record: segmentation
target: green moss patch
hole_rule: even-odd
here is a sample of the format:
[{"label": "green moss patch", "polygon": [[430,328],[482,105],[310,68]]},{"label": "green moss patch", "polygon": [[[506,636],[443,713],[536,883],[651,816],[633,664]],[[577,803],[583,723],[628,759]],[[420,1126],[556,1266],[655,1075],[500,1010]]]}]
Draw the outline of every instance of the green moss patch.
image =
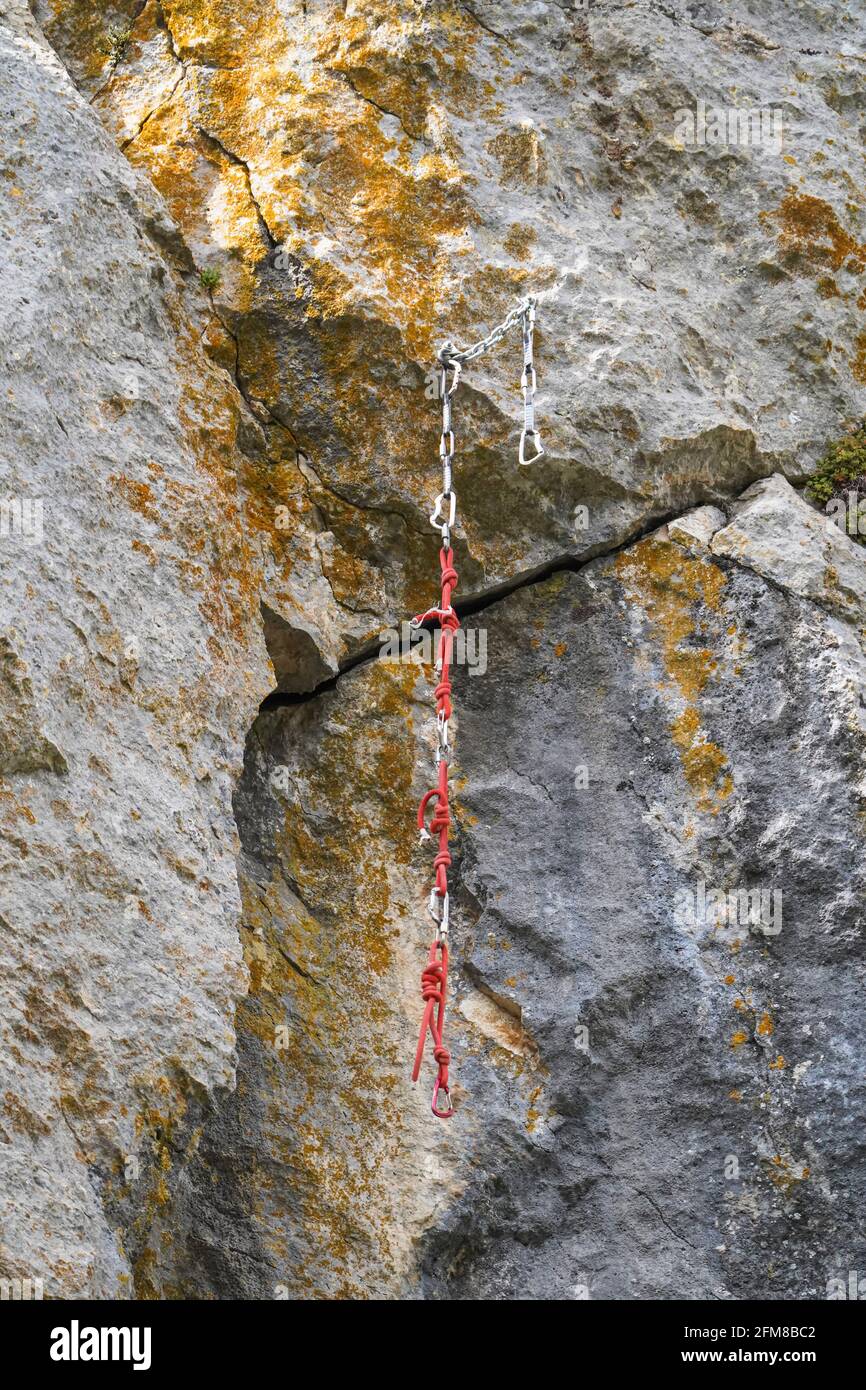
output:
[{"label": "green moss patch", "polygon": [[806,490],[810,498],[827,510],[828,504],[835,501],[847,505],[852,490],[866,501],[866,420],[863,420],[853,431],[828,445],[822,458],[807,483]]}]

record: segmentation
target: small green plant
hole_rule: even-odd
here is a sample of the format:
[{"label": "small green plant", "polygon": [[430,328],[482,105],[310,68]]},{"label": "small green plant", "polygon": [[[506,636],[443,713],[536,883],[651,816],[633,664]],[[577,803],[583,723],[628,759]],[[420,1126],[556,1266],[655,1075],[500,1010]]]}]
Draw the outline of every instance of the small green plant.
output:
[{"label": "small green plant", "polygon": [[100,45],[101,51],[109,56],[115,65],[122,60],[128,48],[132,34],[132,24],[128,21],[124,23],[114,23],[109,26]]},{"label": "small green plant", "polygon": [[851,432],[828,445],[821,459],[806,485],[806,489],[812,499],[823,506],[853,489],[866,495],[866,419],[854,427]]},{"label": "small green plant", "polygon": [[212,267],[207,267],[200,271],[199,279],[202,287],[210,293],[218,289],[221,283],[222,277],[220,270]]},{"label": "small green plant", "polygon": [[806,493],[840,529],[861,545],[866,545],[866,419],[850,430],[848,434],[828,445],[821,460],[807,482]]}]

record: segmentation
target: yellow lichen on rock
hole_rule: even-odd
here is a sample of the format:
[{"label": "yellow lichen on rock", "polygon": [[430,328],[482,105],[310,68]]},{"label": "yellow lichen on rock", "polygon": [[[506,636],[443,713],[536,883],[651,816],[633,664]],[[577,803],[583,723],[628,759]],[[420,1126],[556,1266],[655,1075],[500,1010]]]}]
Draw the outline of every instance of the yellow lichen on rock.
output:
[{"label": "yellow lichen on rock", "polygon": [[[442,306],[444,267],[461,247],[469,249],[472,217],[458,155],[443,104],[448,99],[472,111],[487,99],[470,73],[467,56],[476,42],[476,29],[463,14],[422,16],[414,4],[385,3],[351,13],[337,6],[291,17],[259,3],[149,3],[136,21],[129,59],[107,69],[98,107],[124,140],[130,159],[143,165],[168,200],[190,246],[204,254],[208,239],[229,258],[232,308],[246,310],[260,264],[277,243],[299,258],[309,275],[306,313],[327,318],[350,312],[361,297],[375,299],[377,315],[404,333],[410,353],[431,356],[433,329]],[[90,13],[75,46],[89,73],[98,19]],[[78,4],[56,1],[56,23],[69,31],[81,23]]]},{"label": "yellow lichen on rock", "polygon": [[[239,1096],[238,1112],[245,1127],[264,1109],[257,1170],[247,1178],[252,1208],[268,1209],[270,1252],[292,1296],[369,1297],[398,1292],[411,1273],[413,1244],[432,1216],[435,1193],[414,1187],[411,1174],[419,1153],[453,1187],[439,1132],[432,1132],[407,1083],[420,1009],[418,981],[426,931],[417,921],[423,887],[411,865],[413,834],[407,810],[418,791],[414,784],[417,750],[414,713],[418,666],[378,661],[340,684],[348,703],[320,701],[283,716],[264,716],[253,741],[263,740],[276,760],[282,741],[316,749],[280,778],[281,822],[271,849],[275,867],[267,883],[252,873],[242,873],[245,954],[251,977],[250,996],[239,1004],[237,1027],[242,1051],[254,1049],[259,1062],[246,1069],[259,1098]],[[382,862],[382,839],[391,846],[388,864]],[[271,1173],[272,1162],[286,1166],[281,1179]],[[293,1254],[279,1248],[290,1231]]]},{"label": "yellow lichen on rock", "polygon": [[705,734],[699,701],[710,681],[717,675],[718,659],[711,645],[700,645],[694,638],[709,634],[709,619],[717,617],[718,637],[726,630],[720,618],[726,577],[718,565],[690,554],[672,542],[651,536],[619,557],[615,568],[628,597],[644,612],[665,673],[658,689],[670,712],[672,740],[680,757],[685,779],[699,810],[716,815],[732,793],[734,785],[726,753]]}]

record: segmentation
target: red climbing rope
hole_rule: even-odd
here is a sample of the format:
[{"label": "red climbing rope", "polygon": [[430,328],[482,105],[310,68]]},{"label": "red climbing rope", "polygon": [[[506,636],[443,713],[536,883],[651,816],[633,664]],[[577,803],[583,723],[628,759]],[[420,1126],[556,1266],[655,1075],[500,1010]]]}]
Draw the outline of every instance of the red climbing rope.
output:
[{"label": "red climbing rope", "polygon": [[[419,1036],[412,1076],[413,1081],[417,1081],[423,1057],[428,1028],[433,1041],[433,1054],[439,1070],[434,1086],[431,1106],[433,1114],[440,1118],[450,1118],[454,1112],[450,1102],[449,1077],[450,1052],[443,1042],[447,986],[448,948],[444,940],[437,940],[431,943],[427,966],[422,973],[422,996],[425,1002],[425,1009]],[[437,1099],[441,1089],[448,1098],[448,1109],[443,1111],[437,1108]],[[441,960],[437,958],[437,952],[441,953]]]},{"label": "red climbing rope", "polygon": [[[443,1040],[446,1007],[448,958],[447,935],[448,869],[452,862],[448,845],[451,820],[449,801],[447,724],[453,714],[450,672],[455,631],[461,625],[450,600],[458,581],[451,546],[440,549],[441,597],[440,606],[418,615],[411,622],[416,627],[433,619],[439,624],[440,636],[437,664],[440,678],[435,690],[438,738],[438,785],[425,793],[419,804],[417,822],[422,839],[438,833],[438,850],[433,862],[435,881],[432,899],[438,899],[440,930],[430,947],[429,959],[422,975],[422,996],[425,1006],[412,1075],[413,1082],[418,1080],[428,1031],[432,1037],[434,1059],[439,1067],[431,1105],[434,1116],[445,1119],[453,1115],[449,1087],[450,1053]],[[446,1109],[439,1109],[437,1103],[440,1090],[448,1099]],[[427,830],[427,806],[435,798],[436,802]]]},{"label": "red climbing rope", "polygon": [[[500,341],[510,328],[519,323],[522,327],[524,366],[521,381],[524,403],[524,422],[518,452],[519,464],[530,464],[544,454],[535,424],[534,405],[536,378],[533,363],[533,335],[537,300],[530,296],[512,311],[488,336],[466,349],[457,349],[450,341],[441,347],[438,359],[438,393],[442,402],[442,428],[439,451],[442,468],[442,489],[436,498],[430,522],[441,535],[440,564],[441,604],[414,617],[410,624],[416,628],[427,622],[436,622],[440,632],[437,668],[439,679],[435,689],[438,781],[421,799],[417,820],[422,839],[430,839],[430,831],[438,835],[438,847],[433,863],[435,882],[429,902],[438,927],[421,980],[424,1009],[412,1075],[413,1082],[418,1080],[429,1031],[438,1072],[432,1096],[432,1113],[443,1120],[453,1116],[449,1087],[450,1053],[444,1042],[448,970],[449,893],[448,872],[452,862],[449,846],[450,815],[448,778],[451,753],[448,726],[453,713],[451,672],[455,633],[461,624],[450,600],[458,582],[451,544],[457,500],[452,481],[454,446],[451,400],[459,382],[463,366]],[[437,1108],[440,1091],[447,1097],[447,1109]],[[427,826],[427,808],[435,797],[435,808]],[[527,443],[531,440],[533,455],[526,458]]]}]

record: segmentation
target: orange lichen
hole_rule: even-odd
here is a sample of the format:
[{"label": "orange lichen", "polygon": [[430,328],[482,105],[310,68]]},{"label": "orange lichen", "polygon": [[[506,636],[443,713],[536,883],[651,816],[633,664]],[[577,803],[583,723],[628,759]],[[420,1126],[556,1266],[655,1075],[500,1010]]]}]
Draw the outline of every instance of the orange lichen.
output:
[{"label": "orange lichen", "polygon": [[830,204],[814,196],[791,189],[785,195],[776,212],[762,215],[764,222],[774,221],[779,224],[778,238],[781,250],[795,252],[809,269],[820,271],[824,277],[828,268],[835,272],[844,267],[854,274],[862,274],[866,268],[866,247],[844,229]]},{"label": "orange lichen", "polygon": [[523,261],[529,259],[532,248],[537,239],[537,234],[534,228],[522,223],[513,223],[503,241],[504,248],[513,259]]},{"label": "orange lichen", "polygon": [[727,767],[727,757],[719,747],[704,737],[700,729],[700,720],[697,710],[690,706],[674,722],[672,728],[673,743],[680,753],[687,782],[695,794],[700,808],[715,813],[733,791],[733,781],[730,774],[722,775]]},{"label": "orange lichen", "polygon": [[[177,43],[199,54],[207,50],[214,64],[204,75],[192,74],[201,127],[212,135],[211,142],[183,119],[168,147],[150,120],[136,148],[138,158],[153,149],[158,167],[152,175],[176,186],[174,196],[190,213],[204,203],[177,188],[178,169],[200,178],[200,170],[185,154],[190,145],[208,158],[217,158],[216,139],[234,158],[219,160],[222,191],[211,207],[220,211],[221,242],[255,267],[267,252],[249,184],[254,180],[258,203],[275,240],[308,265],[310,297],[306,312],[331,317],[351,311],[359,279],[381,289],[383,311],[397,316],[410,341],[421,334],[429,357],[437,294],[444,290],[442,238],[457,244],[467,232],[469,213],[454,143],[443,135],[437,148],[416,149],[435,101],[426,74],[433,63],[445,88],[464,107],[481,99],[462,51],[478,38],[465,16],[425,17],[424,21],[395,19],[392,7],[371,5],[351,16],[339,11],[309,18],[303,55],[282,16],[253,8],[242,27],[228,24],[221,8],[174,3],[166,9]],[[438,42],[460,37],[459,61],[443,64]],[[235,234],[225,216],[232,208],[243,216]],[[339,270],[344,258],[355,267],[351,277]],[[316,252],[319,238],[329,241],[323,257]],[[262,110],[274,115],[263,122]]]},{"label": "orange lichen", "polygon": [[144,555],[147,559],[149,564],[155,568],[158,563],[158,558],[155,551],[149,545],[137,538],[134,538],[131,543],[132,550]]},{"label": "orange lichen", "polygon": [[156,522],[159,518],[155,503],[153,490],[150,485],[145,482],[114,474],[109,476],[108,481],[119,495],[136,511],[150,521]]},{"label": "orange lichen", "polygon": [[541,1119],[541,1110],[536,1106],[543,1093],[543,1088],[539,1086],[532,1090],[525,1125],[526,1131],[531,1134],[535,1132]]},{"label": "orange lichen", "polygon": [[821,276],[817,282],[817,289],[820,297],[826,299],[841,297],[837,283],[832,276]]},{"label": "orange lichen", "polygon": [[503,130],[486,142],[485,149],[496,157],[500,165],[500,175],[502,183],[511,186],[527,188],[541,187],[547,178],[546,158],[540,133],[530,119],[515,130]]},{"label": "orange lichen", "polygon": [[30,1108],[21,1098],[10,1090],[6,1090],[3,1099],[2,1111],[13,1130],[35,1141],[51,1134],[52,1129],[38,1113]]},{"label": "orange lichen", "polygon": [[[775,213],[760,215],[765,223],[776,222],[779,247],[797,267],[817,276],[817,293],[824,299],[840,297],[840,291],[832,274],[843,270],[852,275],[863,275],[866,270],[866,244],[859,241],[843,227],[831,205],[815,196],[789,189]],[[866,334],[859,334],[849,361],[852,374],[860,384],[866,384]],[[858,307],[866,308],[866,285],[857,298]],[[824,345],[827,352],[832,349],[830,342]]]},{"label": "orange lichen", "polygon": [[[704,734],[698,702],[718,665],[710,647],[693,643],[702,610],[712,616],[720,613],[722,594],[726,580],[722,570],[710,562],[686,554],[679,546],[650,537],[617,558],[616,567],[620,580],[630,597],[639,603],[649,620],[653,636],[660,647],[665,676],[660,688],[669,703],[678,708],[671,721],[671,737],[680,757],[685,777],[700,810],[716,814],[735,789],[725,753]],[[700,630],[705,630],[707,621],[703,618]]]},{"label": "orange lichen", "polygon": [[781,1155],[776,1155],[771,1158],[763,1160],[763,1168],[772,1183],[783,1192],[788,1192],[796,1183],[807,1180],[810,1176],[810,1168],[805,1165],[797,1165],[791,1160]]}]

